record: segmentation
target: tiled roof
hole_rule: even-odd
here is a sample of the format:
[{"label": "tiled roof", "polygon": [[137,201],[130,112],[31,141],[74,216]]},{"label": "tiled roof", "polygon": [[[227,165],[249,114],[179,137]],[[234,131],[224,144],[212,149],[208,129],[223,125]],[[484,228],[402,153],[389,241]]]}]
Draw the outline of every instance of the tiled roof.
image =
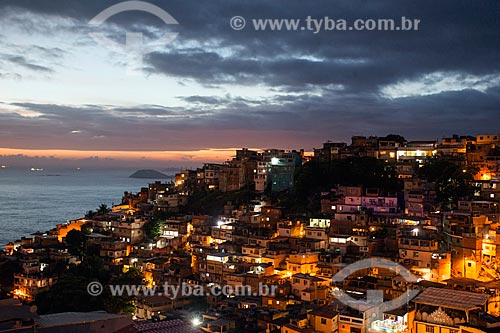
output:
[{"label": "tiled roof", "polygon": [[179,319],[165,321],[153,323],[150,322],[146,323],[139,323],[135,325],[138,333],[198,333],[201,331],[189,323]]},{"label": "tiled roof", "polygon": [[449,289],[435,288],[431,287],[426,289],[413,300],[416,303],[449,308],[464,310],[483,306],[488,301],[489,295],[483,294]]},{"label": "tiled roof", "polygon": [[129,319],[131,324],[132,322],[131,316],[127,315],[110,314],[103,311],[95,311],[91,312],[69,312],[41,315],[39,319],[39,323],[41,327],[47,327],[67,325],[74,325],[91,322],[108,320],[120,318],[125,321]]},{"label": "tiled roof", "polygon": [[328,305],[321,307],[314,310],[310,313],[313,315],[326,318],[332,318],[336,316],[339,313],[334,305]]},{"label": "tiled roof", "polygon": [[297,273],[292,276],[293,278],[297,278],[306,279],[315,282],[320,282],[327,281],[327,280],[314,276],[308,275],[310,274]]}]

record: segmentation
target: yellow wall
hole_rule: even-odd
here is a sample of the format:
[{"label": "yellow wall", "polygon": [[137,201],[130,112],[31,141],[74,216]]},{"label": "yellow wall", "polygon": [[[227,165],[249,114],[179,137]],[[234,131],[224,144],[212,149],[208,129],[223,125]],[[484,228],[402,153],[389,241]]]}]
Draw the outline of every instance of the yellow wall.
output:
[{"label": "yellow wall", "polygon": [[[332,319],[330,318],[325,318],[318,316],[311,315],[310,321],[312,328],[319,332],[324,333],[328,333],[335,332],[338,328],[338,316]],[[325,319],[327,323],[323,324],[321,323],[321,319]]]},{"label": "yellow wall", "polygon": [[[459,328],[453,328],[446,326],[439,325],[430,323],[426,323],[415,321],[414,322],[414,328],[413,333],[449,333],[460,332]],[[429,332],[425,329],[428,327],[433,327],[433,332]]]},{"label": "yellow wall", "polygon": [[343,322],[339,322],[339,333],[351,333],[351,327],[354,328],[359,328],[361,329],[361,333],[365,333],[366,331],[364,326],[362,325],[345,323]]}]

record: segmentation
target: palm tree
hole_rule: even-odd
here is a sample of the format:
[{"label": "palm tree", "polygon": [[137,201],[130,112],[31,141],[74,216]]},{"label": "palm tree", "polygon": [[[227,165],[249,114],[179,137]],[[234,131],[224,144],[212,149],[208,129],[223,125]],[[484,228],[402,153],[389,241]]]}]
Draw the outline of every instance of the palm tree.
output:
[{"label": "palm tree", "polygon": [[105,204],[101,204],[98,209],[97,212],[100,215],[105,215],[111,211],[111,209]]},{"label": "palm tree", "polygon": [[91,219],[95,216],[96,212],[92,211],[94,210],[90,210],[85,214],[85,218],[90,219]]}]

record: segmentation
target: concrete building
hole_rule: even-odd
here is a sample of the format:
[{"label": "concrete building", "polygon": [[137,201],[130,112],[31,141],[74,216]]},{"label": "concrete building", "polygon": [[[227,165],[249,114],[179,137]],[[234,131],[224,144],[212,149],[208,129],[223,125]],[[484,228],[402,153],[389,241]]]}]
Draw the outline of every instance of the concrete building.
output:
[{"label": "concrete building", "polygon": [[413,300],[416,312],[413,327],[413,333],[483,333],[496,331],[500,329],[500,321],[486,313],[489,295],[462,291],[430,287],[427,288]]}]

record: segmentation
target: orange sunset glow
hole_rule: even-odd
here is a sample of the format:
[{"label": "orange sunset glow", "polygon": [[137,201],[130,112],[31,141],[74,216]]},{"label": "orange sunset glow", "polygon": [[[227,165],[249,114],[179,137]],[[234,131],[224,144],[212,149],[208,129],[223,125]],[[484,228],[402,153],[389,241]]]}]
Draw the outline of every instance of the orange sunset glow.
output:
[{"label": "orange sunset glow", "polygon": [[201,164],[208,161],[213,162],[222,162],[234,155],[236,148],[209,148],[200,150],[184,151],[99,151],[77,150],[38,150],[22,149],[0,148],[0,158],[11,156],[20,156],[31,158],[50,158],[70,160],[76,160],[85,159],[90,157],[103,159],[124,160],[146,160],[152,162],[171,162],[175,164],[185,162],[199,163]]}]

